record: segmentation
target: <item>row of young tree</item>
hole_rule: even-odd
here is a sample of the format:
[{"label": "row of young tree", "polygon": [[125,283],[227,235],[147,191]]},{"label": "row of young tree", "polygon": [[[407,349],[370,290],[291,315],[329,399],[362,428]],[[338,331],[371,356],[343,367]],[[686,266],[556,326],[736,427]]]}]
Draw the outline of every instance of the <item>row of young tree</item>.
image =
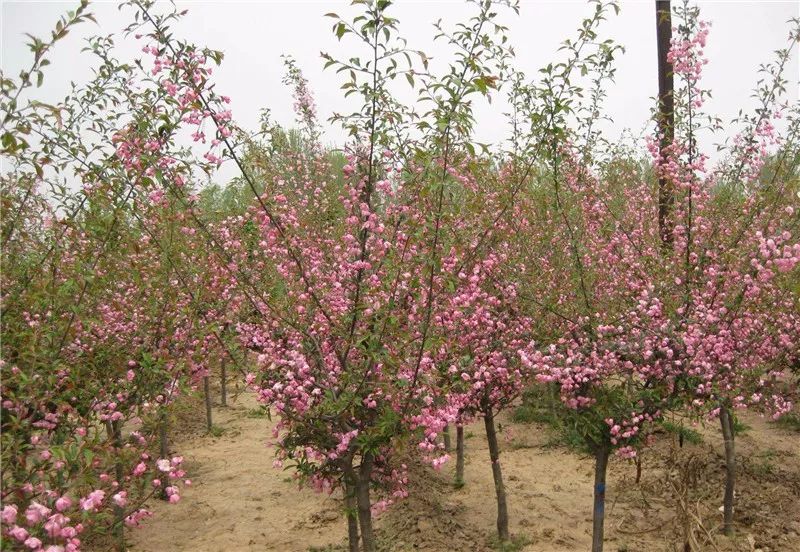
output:
[{"label": "row of young tree", "polygon": [[[326,65],[342,75],[344,95],[359,98],[353,114],[332,117],[351,136],[344,149],[327,148],[308,83],[292,59],[286,58],[286,81],[294,96],[298,130],[285,131],[265,117],[259,132],[249,133],[234,124],[226,97],[216,92],[211,74],[223,55],[176,38],[172,26],[184,15],[143,0],[124,2],[133,20],[123,37],[141,43],[143,58],[130,63],[118,60],[112,36],[90,38],[86,47],[97,59],[95,76],[54,106],[34,100],[53,48],[75,25],[93,19],[85,2],[58,22],[49,40],[31,38],[32,65],[17,77],[2,76],[2,261],[2,536],[6,547],[50,552],[79,550],[86,534],[111,533],[124,550],[124,530],[151,514],[144,506],[155,495],[176,503],[188,478],[167,440],[171,410],[181,394],[198,386],[221,364],[237,374],[277,416],[275,466],[291,468],[302,483],[344,496],[350,551],[375,551],[373,516],[408,494],[408,462],[421,460],[438,469],[448,459],[451,427],[456,429],[456,481],[463,483],[463,424],[483,419],[496,491],[498,540],[511,539],[495,417],[527,391],[558,394],[561,417],[579,432],[595,460],[594,551],[602,550],[606,467],[612,454],[633,458],[668,414],[691,420],[719,419],[725,443],[724,531],[732,532],[735,477],[734,422],[737,409],[751,408],[779,416],[792,408],[800,350],[797,265],[800,261],[798,105],[785,102],[785,70],[798,37],[798,21],[753,93],[759,107],[725,127],[701,111],[709,93],[700,83],[709,26],[687,2],[673,10],[677,24],[666,58],[676,81],[669,124],[643,143],[615,144],[604,139],[602,105],[622,47],[599,36],[603,20],[619,9],[615,2],[598,0],[555,62],[530,79],[517,69],[502,17],[518,8],[514,2],[475,0],[473,18],[453,27],[437,24],[438,39],[453,53],[447,64],[437,64],[403,40],[389,0],[356,0],[353,19],[328,14],[347,55],[324,55]],[[509,141],[491,148],[474,141],[475,103],[502,96],[508,98]],[[735,129],[713,168],[698,147],[698,134]],[[235,165],[241,174],[224,188],[202,184],[223,162]],[[415,101],[402,103],[400,88],[410,86]]]}]

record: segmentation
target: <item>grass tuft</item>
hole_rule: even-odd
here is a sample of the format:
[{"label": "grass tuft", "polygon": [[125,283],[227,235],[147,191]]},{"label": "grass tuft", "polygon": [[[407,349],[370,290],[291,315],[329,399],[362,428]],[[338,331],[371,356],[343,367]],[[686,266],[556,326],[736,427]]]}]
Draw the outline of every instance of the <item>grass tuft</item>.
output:
[{"label": "grass tuft", "polygon": [[532,543],[531,539],[524,535],[513,535],[509,541],[500,541],[496,534],[489,539],[488,543],[491,548],[500,552],[519,552],[526,546]]},{"label": "grass tuft", "polygon": [[778,427],[789,430],[800,432],[800,413],[792,412],[785,414],[776,420],[775,423]]},{"label": "grass tuft", "polygon": [[267,418],[269,413],[268,410],[265,406],[260,406],[253,408],[249,409],[246,414],[248,418]]}]

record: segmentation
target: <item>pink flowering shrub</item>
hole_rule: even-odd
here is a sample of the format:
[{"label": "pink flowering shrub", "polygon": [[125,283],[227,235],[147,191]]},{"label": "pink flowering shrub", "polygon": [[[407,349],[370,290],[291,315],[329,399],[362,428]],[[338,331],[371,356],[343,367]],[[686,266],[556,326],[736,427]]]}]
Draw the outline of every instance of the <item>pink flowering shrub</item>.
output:
[{"label": "pink flowering shrub", "polygon": [[[708,94],[699,86],[709,25],[698,21],[696,9],[685,9],[668,57],[682,86],[676,92],[676,130],[674,142],[660,151],[656,141],[648,143],[656,176],[665,180],[674,197],[667,242],[658,225],[658,195],[637,160],[620,157],[595,169],[588,167],[580,142],[566,142],[551,160],[549,175],[552,206],[534,225],[533,239],[542,242],[534,262],[547,274],[565,269],[570,276],[553,289],[533,288],[547,314],[562,330],[519,352],[523,362],[539,381],[557,385],[568,417],[597,457],[595,531],[602,535],[602,499],[605,489],[604,472],[610,450],[626,457],[635,457],[637,448],[648,441],[647,428],[669,411],[722,415],[729,474],[733,473],[731,409],[753,407],[779,415],[791,408],[791,384],[785,369],[797,354],[798,318],[797,297],[790,286],[797,268],[797,195],[793,175],[779,160],[796,146],[778,136],[769,120],[781,117],[787,109],[775,105],[781,86],[781,68],[789,52],[779,52],[778,67],[769,66],[774,83],[760,91],[765,106],[733,143],[730,158],[713,171],[706,170],[707,157],[697,151],[695,136],[703,116],[698,112]],[[778,163],[769,167],[770,148],[778,147]],[[726,498],[726,528],[730,520],[730,501]],[[730,474],[725,497],[733,497]],[[789,125],[793,128],[797,119],[790,114]],[[796,43],[796,30],[789,39]]]},{"label": "pink flowering shrub", "polygon": [[[408,495],[409,462],[420,460],[439,470],[450,457],[439,439],[449,426],[483,417],[496,492],[499,541],[510,539],[495,417],[526,391],[556,390],[561,418],[578,432],[595,459],[595,536],[602,534],[606,466],[612,453],[630,459],[652,439],[651,428],[668,414],[721,420],[726,450],[725,528],[730,531],[735,473],[734,412],[747,407],[779,416],[791,409],[797,383],[787,369],[800,358],[797,275],[800,255],[796,172],[798,108],[781,103],[789,48],[766,68],[755,116],[743,116],[722,162],[712,170],[697,146],[697,134],[714,123],[700,112],[709,93],[700,87],[710,26],[685,4],[668,57],[676,78],[674,141],[658,136],[633,153],[604,143],[596,124],[619,46],[598,39],[597,28],[617,4],[601,0],[562,51],[566,60],[543,68],[538,82],[525,83],[494,8],[515,2],[475,2],[475,16],[452,31],[436,26],[453,58],[439,69],[398,35],[388,0],[355,3],[361,11],[351,21],[332,14],[336,38],[355,38],[355,57],[322,56],[344,78],[343,93],[361,100],[352,113],[332,116],[350,136],[342,151],[325,147],[311,86],[291,57],[284,59],[300,131],[282,129],[264,116],[260,131],[250,135],[235,125],[228,97],[217,94],[211,77],[222,54],[178,40],[170,27],[182,16],[146,0],[124,4],[136,14],[125,34],[144,54],[135,64],[120,62],[111,39],[97,36],[87,42],[100,67],[94,79],[55,106],[25,101],[43,76],[49,51],[70,27],[90,18],[85,5],[57,25],[48,42],[34,39],[32,69],[18,79],[2,79],[3,153],[12,166],[2,181],[2,439],[3,485],[0,524],[4,546],[25,551],[75,551],[93,531],[112,531],[123,549],[124,531],[151,516],[145,503],[155,496],[176,504],[189,480],[167,441],[172,406],[225,359],[278,420],[274,433],[275,469],[292,468],[298,483],[344,495],[350,550],[374,551],[373,517]],[[474,101],[503,89],[510,96],[510,147],[496,152],[473,141]],[[227,160],[242,172],[228,187],[200,186]],[[401,104],[395,81],[408,83],[419,101]],[[667,190],[670,200],[663,220],[661,197]]]}]

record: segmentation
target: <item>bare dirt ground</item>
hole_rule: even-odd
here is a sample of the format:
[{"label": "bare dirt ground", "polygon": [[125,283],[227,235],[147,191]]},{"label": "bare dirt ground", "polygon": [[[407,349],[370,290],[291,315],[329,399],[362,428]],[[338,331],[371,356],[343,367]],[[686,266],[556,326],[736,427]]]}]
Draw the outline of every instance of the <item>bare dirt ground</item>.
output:
[{"label": "bare dirt ground", "polygon": [[[750,415],[743,417],[750,429],[736,439],[740,464],[736,538],[726,538],[719,534],[724,466],[716,426],[703,429],[704,442],[679,448],[666,436],[643,456],[641,482],[636,484],[634,463],[614,458],[610,466],[606,513],[606,550],[617,552],[652,552],[683,551],[686,540],[694,550],[785,552],[800,551],[800,435]],[[183,456],[194,485],[185,489],[180,503],[172,506],[156,501],[149,505],[157,515],[129,534],[132,552],[196,551],[273,551],[345,550],[346,527],[338,494],[328,496],[297,488],[289,473],[272,468],[272,450],[266,445],[274,423],[257,415],[256,402],[250,394],[242,394],[226,408],[214,408],[215,422],[223,431],[217,438],[188,427],[175,436],[174,450]],[[501,415],[503,439],[502,465],[507,486],[512,533],[518,537],[516,549],[526,552],[560,552],[589,550],[591,541],[592,460],[552,444],[547,429],[536,424],[513,424]],[[452,461],[438,473],[424,466],[414,467],[411,497],[377,519],[379,547],[392,552],[419,550],[437,552],[493,550],[496,508],[487,448],[480,423],[466,428],[466,485],[459,490],[452,487]]]}]

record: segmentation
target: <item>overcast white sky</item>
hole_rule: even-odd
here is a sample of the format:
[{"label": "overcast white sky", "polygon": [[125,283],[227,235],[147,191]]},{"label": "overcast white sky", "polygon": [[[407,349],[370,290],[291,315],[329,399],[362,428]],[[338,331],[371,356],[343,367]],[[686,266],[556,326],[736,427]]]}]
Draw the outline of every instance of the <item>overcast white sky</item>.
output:
[{"label": "overcast white sky", "polygon": [[[323,71],[320,50],[334,54],[353,45],[349,40],[339,43],[331,32],[332,19],[323,17],[326,12],[352,13],[347,1],[216,1],[177,2],[190,11],[176,31],[187,39],[225,52],[225,61],[216,74],[217,90],[233,98],[232,107],[236,120],[246,128],[256,128],[260,108],[269,107],[278,123],[291,124],[293,120],[291,92],[281,84],[283,69],[280,54],[293,55],[311,83],[323,119],[335,111],[351,111],[355,106],[342,99],[339,89],[341,82],[332,70]],[[702,18],[713,22],[707,53],[710,59],[703,86],[713,89],[714,97],[707,105],[708,111],[729,120],[741,108],[753,107],[749,95],[756,81],[758,64],[772,60],[774,50],[785,46],[789,19],[800,16],[800,1],[700,1]],[[657,90],[654,0],[636,1],[622,1],[622,12],[602,26],[600,34],[625,45],[627,52],[618,62],[616,84],[610,89],[606,109],[615,122],[609,130],[612,137],[627,127],[638,133],[647,120]],[[538,68],[553,60],[560,42],[574,36],[577,25],[592,9],[583,1],[522,1],[520,16],[505,17],[517,55],[517,66],[532,77]],[[96,2],[91,6],[100,26],[85,24],[68,37],[53,54],[40,97],[46,101],[58,101],[66,93],[70,80],[81,82],[88,79],[90,56],[79,52],[84,36],[117,32],[128,22],[130,11],[119,11],[115,2]],[[46,37],[61,13],[76,6],[77,2],[0,0],[2,37],[0,60],[4,73],[14,75],[31,60],[23,32]],[[466,20],[475,9],[458,0],[396,0],[393,11],[410,46],[441,58],[445,52],[434,40],[433,22],[442,17],[446,25]],[[479,107],[477,139],[495,143],[507,137],[502,102]],[[791,100],[798,99],[799,63],[795,54],[789,75]],[[139,45],[131,38],[127,44],[120,37],[121,57],[137,55]],[[343,134],[334,129],[326,132],[327,141],[340,142]]]}]

